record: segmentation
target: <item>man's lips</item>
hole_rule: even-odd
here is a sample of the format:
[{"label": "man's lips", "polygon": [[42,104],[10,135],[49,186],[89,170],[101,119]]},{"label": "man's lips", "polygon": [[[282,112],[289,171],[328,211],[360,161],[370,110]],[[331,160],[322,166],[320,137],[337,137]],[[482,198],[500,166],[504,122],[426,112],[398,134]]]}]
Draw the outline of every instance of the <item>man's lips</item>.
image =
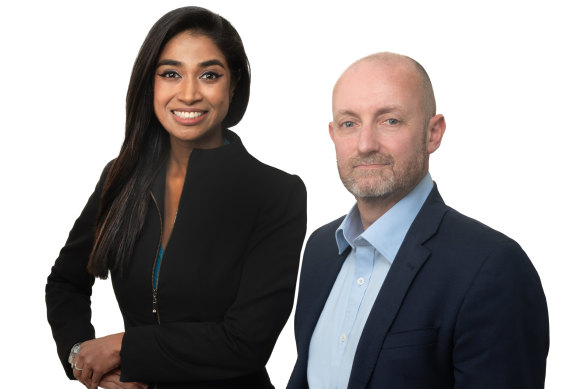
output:
[{"label": "man's lips", "polygon": [[374,164],[360,164],[353,166],[356,168],[381,168],[390,165],[390,163],[376,163]]}]

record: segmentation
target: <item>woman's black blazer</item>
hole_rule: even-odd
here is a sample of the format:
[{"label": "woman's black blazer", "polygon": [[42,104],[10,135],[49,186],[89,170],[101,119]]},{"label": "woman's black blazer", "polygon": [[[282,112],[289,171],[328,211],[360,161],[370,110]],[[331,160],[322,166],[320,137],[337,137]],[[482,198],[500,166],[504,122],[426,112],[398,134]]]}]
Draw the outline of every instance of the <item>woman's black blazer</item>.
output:
[{"label": "woman's black blazer", "polygon": [[[306,230],[306,189],[300,178],[261,163],[247,152],[238,136],[228,130],[229,144],[215,149],[192,151],[175,223],[160,265],[156,313],[153,313],[153,269],[161,238],[164,205],[165,169],[161,169],[153,184],[148,213],[129,268],[123,277],[116,273],[110,274],[125,326],[121,355],[122,380],[150,383],[158,388],[272,388],[265,366],[278,336],[292,309],[300,252]],[[90,298],[94,277],[88,274],[86,267],[94,236],[96,216],[107,166],[95,190],[74,226],[48,278],[46,293],[48,317],[61,361],[70,379],[73,375],[66,358],[73,344],[96,337],[91,322]]]}]

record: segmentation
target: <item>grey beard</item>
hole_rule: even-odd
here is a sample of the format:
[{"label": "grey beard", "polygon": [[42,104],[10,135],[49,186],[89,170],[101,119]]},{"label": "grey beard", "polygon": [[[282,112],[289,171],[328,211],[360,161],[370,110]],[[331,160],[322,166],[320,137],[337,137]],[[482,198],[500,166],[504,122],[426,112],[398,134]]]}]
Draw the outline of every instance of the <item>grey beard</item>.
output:
[{"label": "grey beard", "polygon": [[[362,158],[358,161],[369,163],[373,163],[378,162],[391,164],[391,174],[384,176],[383,172],[371,172],[368,174],[357,177],[350,175],[343,177],[341,174],[341,170],[337,160],[337,165],[342,182],[346,189],[355,196],[357,200],[371,201],[395,197],[403,197],[408,193],[420,182],[427,170],[427,165],[428,155],[423,149],[416,160],[410,161],[407,165],[400,168],[395,165],[395,161],[390,157],[380,158],[378,157]],[[364,179],[371,181],[367,183],[358,183]]]},{"label": "grey beard", "polygon": [[341,178],[342,182],[346,189],[358,199],[371,200],[385,198],[390,196],[395,192],[396,186],[394,177],[384,180],[380,176],[379,181],[366,185],[359,185],[356,178],[350,177]]}]

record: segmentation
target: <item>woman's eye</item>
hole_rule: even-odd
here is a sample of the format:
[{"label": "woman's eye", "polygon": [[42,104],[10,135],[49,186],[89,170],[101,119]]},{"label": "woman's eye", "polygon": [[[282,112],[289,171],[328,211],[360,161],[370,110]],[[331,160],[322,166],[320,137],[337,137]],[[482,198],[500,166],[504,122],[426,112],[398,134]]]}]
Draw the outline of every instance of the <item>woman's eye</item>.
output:
[{"label": "woman's eye", "polygon": [[351,121],[346,121],[341,123],[341,127],[346,128],[351,128],[355,126],[355,123]]},{"label": "woman's eye", "polygon": [[165,71],[161,73],[158,75],[164,78],[180,78],[180,75],[175,71]]},{"label": "woman's eye", "polygon": [[399,120],[392,118],[385,120],[386,123],[390,125],[395,125],[399,124]]},{"label": "woman's eye", "polygon": [[209,80],[214,80],[219,78],[223,76],[222,75],[212,71],[208,71],[204,73],[203,73],[200,78],[202,79]]}]

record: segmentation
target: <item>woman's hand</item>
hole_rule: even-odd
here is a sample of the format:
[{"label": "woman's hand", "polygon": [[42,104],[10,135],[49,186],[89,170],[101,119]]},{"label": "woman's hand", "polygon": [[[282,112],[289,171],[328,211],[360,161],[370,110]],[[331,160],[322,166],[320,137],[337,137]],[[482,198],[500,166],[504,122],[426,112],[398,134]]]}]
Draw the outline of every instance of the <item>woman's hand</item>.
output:
[{"label": "woman's hand", "polygon": [[109,373],[120,366],[120,357],[121,345],[124,334],[124,332],[83,342],[73,364],[73,373],[76,379],[83,383],[88,389],[96,389],[101,380],[104,375]]},{"label": "woman's hand", "polygon": [[99,383],[99,387],[106,389],[147,389],[149,385],[135,382],[121,382],[120,379],[121,370],[118,368],[104,375]]}]

